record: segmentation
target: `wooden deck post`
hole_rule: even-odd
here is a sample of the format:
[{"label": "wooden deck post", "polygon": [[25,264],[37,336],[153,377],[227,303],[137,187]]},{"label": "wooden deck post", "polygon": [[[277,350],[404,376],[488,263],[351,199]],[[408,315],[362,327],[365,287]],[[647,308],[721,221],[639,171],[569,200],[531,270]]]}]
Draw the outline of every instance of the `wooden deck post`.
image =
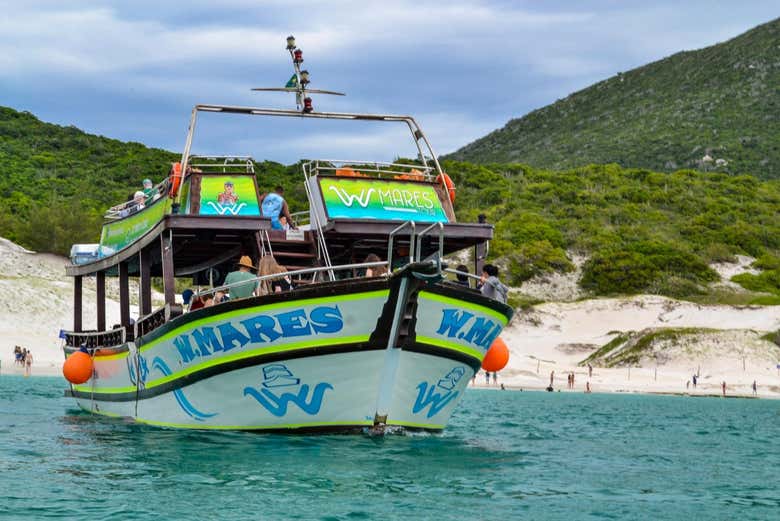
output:
[{"label": "wooden deck post", "polygon": [[74,332],[79,332],[83,331],[82,314],[82,276],[74,276],[74,313],[73,328]]},{"label": "wooden deck post", "polygon": [[96,274],[97,316],[97,331],[106,331],[105,293],[105,271],[98,271]]},{"label": "wooden deck post", "polygon": [[161,234],[161,247],[162,263],[163,281],[165,301],[167,305],[173,306],[175,303],[175,288],[174,267],[171,231]]},{"label": "wooden deck post", "polygon": [[127,327],[130,323],[129,280],[129,267],[127,262],[121,262],[119,265],[119,288],[120,310],[120,322],[123,327]]},{"label": "wooden deck post", "polygon": [[151,258],[149,248],[142,248],[139,253],[139,287],[140,293],[139,297],[140,305],[140,316],[145,316],[151,313],[152,309],[151,302]]}]

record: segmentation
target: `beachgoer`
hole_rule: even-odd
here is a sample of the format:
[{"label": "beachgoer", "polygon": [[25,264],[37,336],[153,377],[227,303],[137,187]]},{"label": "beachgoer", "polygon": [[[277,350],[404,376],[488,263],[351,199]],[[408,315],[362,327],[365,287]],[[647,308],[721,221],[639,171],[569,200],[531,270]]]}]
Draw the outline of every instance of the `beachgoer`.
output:
[{"label": "beachgoer", "polygon": [[24,376],[30,376],[31,372],[31,368],[33,361],[33,356],[31,352],[32,351],[27,351],[25,355],[24,361],[25,363],[25,371]]},{"label": "beachgoer", "polygon": [[501,390],[505,390],[505,387],[503,383],[501,383],[500,388]]},{"label": "beachgoer", "polygon": [[485,373],[486,381],[486,385],[489,385],[490,383],[490,374],[487,370]]},{"label": "beachgoer", "polygon": [[755,379],[752,384],[752,392],[753,396],[756,396],[757,394],[757,383]]},{"label": "beachgoer", "polygon": [[[377,277],[385,275],[389,272],[386,266],[375,266],[366,268],[365,277]],[[372,253],[365,258],[364,262],[366,263],[381,262],[381,260],[376,254]]]},{"label": "beachgoer", "polygon": [[[288,291],[292,289],[292,283],[288,276],[282,276],[264,280],[260,284],[258,291],[258,295],[265,295],[275,293],[279,293]],[[278,264],[272,255],[266,255],[260,261],[258,269],[258,273],[261,277],[270,275],[274,275],[287,273],[287,269]]]},{"label": "beachgoer", "polygon": [[287,203],[283,197],[284,191],[283,187],[277,186],[274,191],[261,196],[259,202],[261,208],[262,216],[271,218],[272,229],[283,230],[282,225],[279,220],[280,215],[284,216],[292,229],[296,229],[295,228]]},{"label": "beachgoer", "polygon": [[[229,291],[230,301],[253,296],[258,287],[258,283],[255,275],[249,270],[256,270],[249,256],[242,256],[237,264],[238,270],[229,273],[225,278],[224,285],[229,286]],[[236,284],[232,286],[229,285]]]},{"label": "beachgoer", "polygon": [[585,394],[586,393],[591,393],[591,391],[590,382],[586,382]]},{"label": "beachgoer", "polygon": [[587,365],[588,369],[588,377],[591,378],[592,376],[593,367],[592,366],[589,362]]},{"label": "beachgoer", "polygon": [[576,372],[572,371],[571,376],[571,386],[573,390],[575,386],[575,373]]},{"label": "beachgoer", "polygon": [[688,390],[690,387],[690,383],[691,383],[689,379],[686,383],[686,389]]},{"label": "beachgoer", "polygon": [[697,385],[697,378],[698,378],[696,374],[693,374],[692,379],[693,388],[696,389]]},{"label": "beachgoer", "polygon": [[481,291],[482,295],[493,299],[506,304],[508,289],[498,278],[498,268],[491,264],[484,264],[481,280],[482,284]]},{"label": "beachgoer", "polygon": [[22,354],[21,347],[17,345],[15,345],[14,350],[14,355],[15,359],[14,363],[19,365],[23,365]]},{"label": "beachgoer", "polygon": [[463,272],[463,274],[460,273],[456,274],[456,279],[455,283],[466,287],[470,287],[469,278],[465,273],[469,273],[468,268],[464,265],[461,264],[456,267],[456,271]]},{"label": "beachgoer", "polygon": [[726,395],[726,383],[724,380],[721,385],[722,389],[722,394],[724,398]]},{"label": "beachgoer", "polygon": [[550,374],[550,383],[549,387],[551,388],[553,387],[554,379],[554,369]]},{"label": "beachgoer", "polygon": [[493,381],[497,386],[497,372],[494,371],[493,374]]}]

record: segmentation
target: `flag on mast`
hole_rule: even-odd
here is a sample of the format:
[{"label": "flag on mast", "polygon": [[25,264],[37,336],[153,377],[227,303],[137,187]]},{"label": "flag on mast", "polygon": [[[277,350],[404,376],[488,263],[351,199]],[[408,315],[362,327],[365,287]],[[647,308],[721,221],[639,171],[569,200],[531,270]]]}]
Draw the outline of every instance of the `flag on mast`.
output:
[{"label": "flag on mast", "polygon": [[298,78],[296,74],[293,74],[292,76],[287,83],[286,82],[285,88],[297,88],[298,86]]}]

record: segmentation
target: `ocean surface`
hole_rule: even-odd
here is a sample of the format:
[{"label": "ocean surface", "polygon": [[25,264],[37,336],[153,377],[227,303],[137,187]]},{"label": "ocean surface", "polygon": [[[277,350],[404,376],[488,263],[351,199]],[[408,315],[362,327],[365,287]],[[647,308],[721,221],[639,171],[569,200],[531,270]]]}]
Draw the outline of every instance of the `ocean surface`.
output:
[{"label": "ocean surface", "polygon": [[469,390],[446,431],[441,435],[341,436],[291,436],[163,430],[80,413],[63,395],[64,379],[0,376],[0,520],[66,519],[90,520],[301,519],[338,520],[383,519],[487,520],[524,519],[780,519],[780,401],[763,400]]}]

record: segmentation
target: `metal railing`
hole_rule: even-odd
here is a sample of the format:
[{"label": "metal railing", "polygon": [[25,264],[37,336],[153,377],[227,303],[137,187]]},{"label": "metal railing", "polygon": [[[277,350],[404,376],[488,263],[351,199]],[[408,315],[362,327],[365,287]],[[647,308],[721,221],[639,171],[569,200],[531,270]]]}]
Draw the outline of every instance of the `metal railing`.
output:
[{"label": "metal railing", "polygon": [[435,171],[434,167],[414,164],[410,164],[370,161],[350,160],[312,160],[301,165],[306,176],[313,176],[322,173],[332,175],[338,175],[340,170],[351,170],[358,176],[385,178],[394,178],[398,176],[407,176],[418,177],[424,181],[432,182],[435,178]]},{"label": "metal railing", "polygon": [[114,221],[132,215],[141,211],[165,195],[168,185],[168,177],[153,187],[154,192],[148,196],[144,195],[144,200],[140,202],[133,199],[111,207],[105,213],[103,218],[107,221]]},{"label": "metal railing", "polygon": [[415,242],[416,222],[409,220],[411,221],[406,221],[392,230],[388,237],[388,254],[387,256],[389,269],[392,270],[393,250],[393,246],[395,235],[405,228],[406,226],[410,226],[409,253],[409,262],[413,262],[415,259]]},{"label": "metal railing", "polygon": [[431,229],[438,227],[439,231],[438,251],[439,255],[439,259],[443,259],[444,243],[444,227],[442,222],[435,222],[422,230],[417,236],[416,256],[414,260],[418,261],[422,260],[422,244],[423,236],[427,234]]},{"label": "metal railing", "polygon": [[[341,271],[375,267],[388,266],[388,262],[381,261],[369,262],[348,264],[337,266],[328,266],[307,268],[266,275],[258,276],[253,279],[250,279],[216,287],[194,293],[190,302],[192,303],[195,298],[217,293],[218,292],[228,293],[231,288],[249,284],[287,277],[329,271]],[[383,276],[389,276],[389,271],[388,273]]]},{"label": "metal railing", "polygon": [[[235,155],[213,156],[204,156],[194,155],[189,157],[188,161],[188,165],[192,170],[199,169],[201,173],[226,173],[229,167],[234,167],[239,166],[245,169],[246,173],[254,174],[254,160],[251,156]],[[192,161],[197,159],[214,162],[208,163],[193,163]],[[217,163],[220,159],[223,163]]]},{"label": "metal railing", "polygon": [[[317,238],[318,256],[325,263],[325,267],[330,268],[332,264],[322,228],[319,217],[317,212],[310,212],[314,219],[313,226],[314,224],[314,232]],[[308,181],[309,178],[304,167],[304,175],[305,179],[304,186],[307,198],[311,205],[312,196]],[[335,281],[335,275],[332,270],[327,273],[331,281]]]},{"label": "metal railing", "polygon": [[127,334],[125,326],[108,331],[80,332],[67,332],[65,335],[65,346],[78,348],[83,347],[90,349],[101,347],[110,347],[122,345],[126,342]]}]

